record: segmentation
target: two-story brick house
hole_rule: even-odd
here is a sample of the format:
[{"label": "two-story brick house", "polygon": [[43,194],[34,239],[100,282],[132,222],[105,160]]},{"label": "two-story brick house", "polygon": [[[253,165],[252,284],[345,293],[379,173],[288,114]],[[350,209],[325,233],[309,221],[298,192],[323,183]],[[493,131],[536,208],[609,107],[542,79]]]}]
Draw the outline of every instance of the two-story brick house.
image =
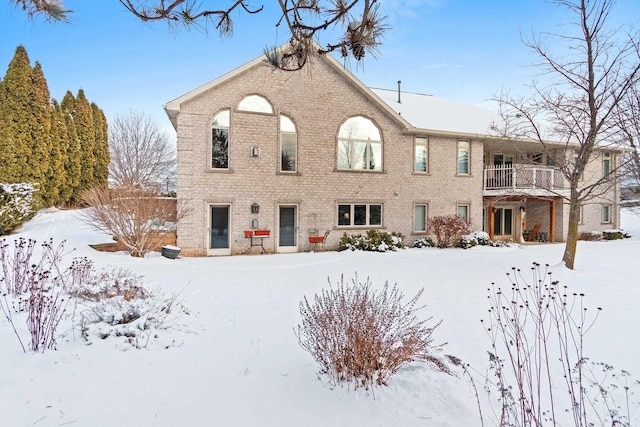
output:
[{"label": "two-story brick house", "polygon": [[[561,241],[566,233],[568,212],[561,199],[564,184],[561,175],[554,170],[551,156],[547,157],[537,144],[530,142],[517,145],[488,136],[488,129],[494,114],[429,96],[368,88],[331,56],[316,57],[308,67],[296,73],[274,70],[260,57],[168,103],[164,108],[177,131],[178,199],[188,211],[178,224],[178,244],[185,255],[226,255],[244,253],[251,247],[245,230],[269,229],[270,236],[259,241],[270,252],[297,252],[311,249],[309,237],[331,231],[325,246],[335,248],[341,235],[376,228],[404,233],[410,241],[427,233],[426,220],[431,216],[455,214],[467,217],[476,230],[486,230],[495,238],[519,240],[523,229],[520,212],[527,210],[526,224],[541,223],[541,229],[551,241]],[[618,197],[614,191],[604,194],[600,203],[584,207],[584,230],[598,230],[618,226]],[[618,153],[610,152],[593,163],[611,169]]]}]

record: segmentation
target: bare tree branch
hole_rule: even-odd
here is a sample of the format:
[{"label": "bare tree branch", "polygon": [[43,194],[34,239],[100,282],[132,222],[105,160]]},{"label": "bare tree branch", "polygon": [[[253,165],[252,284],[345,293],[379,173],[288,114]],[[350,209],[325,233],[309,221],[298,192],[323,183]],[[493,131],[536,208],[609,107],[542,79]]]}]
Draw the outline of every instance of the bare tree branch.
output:
[{"label": "bare tree branch", "polygon": [[[620,105],[640,80],[640,56],[637,42],[639,33],[628,31],[627,39],[621,38],[619,29],[609,29],[607,23],[614,0],[555,0],[556,4],[567,9],[574,14],[576,33],[535,35],[524,43],[542,60],[539,65],[549,80],[545,86],[535,81],[531,86],[532,94],[525,98],[514,98],[504,91],[497,98],[504,123],[493,128],[501,136],[508,138],[524,138],[540,142],[546,151],[555,151],[557,164],[569,185],[569,227],[563,260],[568,268],[573,268],[578,236],[579,210],[581,205],[589,200],[603,195],[616,181],[623,169],[623,163],[616,165],[607,176],[586,180],[581,179],[596,150],[612,146],[620,142],[620,133],[615,114],[620,110]],[[556,54],[565,46],[569,54],[563,57]],[[545,44],[547,38],[553,41],[554,50],[550,50]]]},{"label": "bare tree branch", "polygon": [[175,152],[169,141],[168,136],[160,130],[150,117],[142,113],[130,112],[124,115],[119,116],[110,124],[109,131],[110,162],[109,171],[111,183],[117,187],[127,187],[153,189],[159,192],[165,180],[173,175],[175,168]]}]

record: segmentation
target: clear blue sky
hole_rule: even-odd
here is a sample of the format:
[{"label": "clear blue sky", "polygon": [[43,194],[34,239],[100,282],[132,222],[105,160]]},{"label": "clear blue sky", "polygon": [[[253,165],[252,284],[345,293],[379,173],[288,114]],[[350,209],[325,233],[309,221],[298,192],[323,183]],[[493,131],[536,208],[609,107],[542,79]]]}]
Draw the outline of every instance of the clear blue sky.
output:
[{"label": "clear blue sky", "polygon": [[[143,23],[127,12],[117,0],[65,0],[65,7],[74,10],[69,24],[49,23],[41,18],[30,20],[23,12],[4,1],[0,6],[0,76],[4,75],[17,45],[25,46],[33,66],[36,60],[41,63],[53,98],[60,100],[68,89],[75,93],[82,87],[90,101],[97,102],[109,119],[131,110],[148,113],[164,128],[171,129],[162,107],[165,103],[259,56],[266,45],[279,45],[287,40],[286,31],[274,27],[278,17],[276,0],[251,0],[254,5],[264,4],[265,11],[256,15],[234,14],[234,36],[223,39],[213,30],[208,33],[194,29],[169,29],[165,23]],[[348,64],[351,71],[368,86],[394,89],[399,79],[405,91],[431,94],[472,105],[480,105],[503,87],[520,94],[538,71],[530,66],[537,60],[521,43],[521,34],[544,31],[562,32],[567,19],[566,11],[544,0],[382,0],[382,10],[392,28],[388,30],[377,58],[367,57],[362,65]],[[640,25],[640,0],[617,0],[611,24]]]}]

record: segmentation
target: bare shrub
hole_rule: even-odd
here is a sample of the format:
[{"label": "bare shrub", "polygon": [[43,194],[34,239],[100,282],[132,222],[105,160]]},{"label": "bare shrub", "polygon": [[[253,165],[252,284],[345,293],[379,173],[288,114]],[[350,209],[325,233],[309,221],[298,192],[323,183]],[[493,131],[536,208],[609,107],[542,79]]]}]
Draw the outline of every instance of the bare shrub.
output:
[{"label": "bare shrub", "polygon": [[456,215],[450,215],[448,216],[437,216],[430,218],[427,222],[428,229],[436,237],[436,246],[440,248],[453,248],[459,241],[462,236],[470,234],[473,230],[468,220]]},{"label": "bare shrub", "polygon": [[132,256],[143,257],[159,245],[168,232],[175,231],[175,226],[181,215],[181,209],[174,209],[156,192],[139,188],[129,187],[121,187],[114,189],[103,187],[91,189],[84,193],[83,200],[92,207],[83,211],[85,221],[97,229],[111,234],[127,247]]},{"label": "bare shrub", "polygon": [[345,284],[343,277],[336,286],[315,295],[313,304],[305,298],[300,304],[302,324],[298,325],[295,333],[302,348],[309,352],[320,366],[320,373],[327,375],[333,384],[353,383],[354,388],[386,385],[389,377],[405,364],[414,361],[426,362],[441,372],[451,373],[446,363],[435,354],[444,344],[434,346],[431,335],[441,322],[431,326],[426,325],[432,318],[421,320],[417,314],[425,306],[415,306],[423,291],[419,291],[414,297],[405,302],[404,297],[395,283],[392,287],[387,282],[379,292],[373,289],[369,278],[362,284],[355,277],[350,284]]}]

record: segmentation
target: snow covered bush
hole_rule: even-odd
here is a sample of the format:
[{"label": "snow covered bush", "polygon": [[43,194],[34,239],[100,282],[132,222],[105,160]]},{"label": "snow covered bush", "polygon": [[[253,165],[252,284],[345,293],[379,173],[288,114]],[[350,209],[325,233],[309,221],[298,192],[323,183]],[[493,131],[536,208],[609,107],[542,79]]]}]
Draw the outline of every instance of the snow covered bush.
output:
[{"label": "snow covered bush", "polygon": [[166,348],[177,344],[170,334],[164,334],[167,330],[179,328],[180,317],[188,312],[176,295],[167,296],[159,291],[149,291],[144,285],[142,276],[135,275],[127,269],[113,268],[96,272],[86,281],[73,288],[72,292],[81,302],[80,319],[79,323],[82,337],[90,344],[111,337],[115,338],[122,337],[127,344],[137,348],[147,348],[151,342],[157,343]]},{"label": "snow covered bush", "polygon": [[461,236],[456,245],[456,247],[464,249],[468,249],[475,246],[480,245],[487,246],[485,245],[490,245],[490,241],[488,233],[480,231],[469,234]]},{"label": "snow covered bush", "polygon": [[610,230],[606,230],[602,232],[602,237],[606,240],[616,240],[620,239],[629,238],[632,237],[627,233],[621,230],[616,230],[612,229]]},{"label": "snow covered bush", "polygon": [[34,194],[37,191],[33,184],[27,183],[18,183],[16,184],[0,184],[0,235],[5,235],[10,233],[34,216],[37,210]]},{"label": "snow covered bush", "polygon": [[413,246],[415,248],[430,248],[435,246],[435,244],[431,238],[429,237],[419,237],[414,241]]},{"label": "snow covered bush", "polygon": [[394,232],[390,233],[373,229],[367,231],[365,235],[360,234],[350,235],[344,233],[339,242],[338,247],[338,251],[343,251],[348,249],[353,251],[357,250],[381,252],[395,251],[399,248],[404,249],[404,236],[400,233]]},{"label": "snow covered bush", "polygon": [[320,366],[320,373],[328,376],[332,384],[353,384],[354,388],[386,385],[390,377],[404,365],[416,361],[426,362],[441,372],[452,373],[445,361],[435,354],[444,345],[433,345],[432,334],[442,321],[428,327],[427,323],[433,318],[419,319],[418,312],[425,307],[416,305],[423,289],[406,302],[396,283],[390,287],[387,281],[380,291],[375,290],[368,278],[363,284],[355,277],[349,285],[343,279],[334,287],[330,284],[329,290],[324,290],[311,302],[306,298],[299,304],[302,323],[297,326],[295,333],[302,348],[308,352]]},{"label": "snow covered bush", "polygon": [[472,232],[471,226],[467,219],[462,218],[456,215],[451,215],[447,216],[436,216],[429,219],[427,223],[429,231],[436,237],[436,246],[439,248],[452,248],[457,244],[462,236],[469,234]]}]

